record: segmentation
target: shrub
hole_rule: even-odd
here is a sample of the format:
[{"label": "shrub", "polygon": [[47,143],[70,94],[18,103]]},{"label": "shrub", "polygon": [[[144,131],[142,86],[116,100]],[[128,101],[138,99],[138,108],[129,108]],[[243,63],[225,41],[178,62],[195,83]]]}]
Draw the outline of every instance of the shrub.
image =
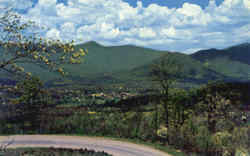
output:
[{"label": "shrub", "polygon": [[26,155],[33,156],[56,156],[60,155],[65,156],[111,156],[110,154],[103,152],[97,152],[93,150],[81,149],[76,149],[58,148],[32,148],[28,149],[23,149],[9,150],[5,152],[3,152],[1,153],[5,155],[3,156],[28,156]]}]

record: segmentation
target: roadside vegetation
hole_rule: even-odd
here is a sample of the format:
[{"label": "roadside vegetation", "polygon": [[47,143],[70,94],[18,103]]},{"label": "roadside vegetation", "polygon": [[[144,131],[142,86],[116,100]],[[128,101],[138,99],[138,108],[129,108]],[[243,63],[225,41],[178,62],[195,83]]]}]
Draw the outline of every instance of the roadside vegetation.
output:
[{"label": "roadside vegetation", "polygon": [[[85,105],[80,101],[77,105],[75,101],[70,105],[65,106],[61,104],[57,104],[47,95],[43,93],[15,105],[21,107],[9,109],[9,116],[1,121],[0,133],[5,135],[12,134],[60,134],[98,136],[106,136],[120,138],[124,138],[166,146],[177,149],[186,153],[195,153],[198,155],[221,155],[226,153],[233,156],[237,153],[242,152],[247,153],[250,144],[249,139],[250,128],[249,119],[249,105],[247,105],[249,98],[246,94],[250,88],[245,84],[229,84],[219,83],[217,84],[210,84],[199,89],[187,91],[182,89],[169,89],[167,108],[165,99],[166,95],[160,92],[143,96],[136,96],[121,100],[117,102],[111,101],[104,103],[94,103],[92,105]],[[15,100],[22,99],[26,95],[30,95],[29,91],[34,92],[34,87],[41,87],[38,85],[33,85],[33,90],[26,89],[28,91],[23,93]],[[28,84],[37,83],[38,81],[32,81]],[[46,99],[40,96],[45,95]],[[28,104],[32,106],[24,107],[24,105],[28,106]],[[17,110],[23,113],[17,113]]]},{"label": "roadside vegetation", "polygon": [[[4,153],[4,156],[28,156],[26,155],[33,156],[112,156],[104,152],[97,152],[93,150],[81,149],[75,149],[57,148],[20,148],[16,149],[10,149]],[[1,156],[1,152],[0,154]]]}]

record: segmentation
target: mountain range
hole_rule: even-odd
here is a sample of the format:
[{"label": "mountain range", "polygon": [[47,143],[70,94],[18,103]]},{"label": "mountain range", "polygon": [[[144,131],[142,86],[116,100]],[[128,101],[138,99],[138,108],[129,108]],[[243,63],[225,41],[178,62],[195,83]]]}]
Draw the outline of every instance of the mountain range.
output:
[{"label": "mountain range", "polygon": [[236,80],[249,80],[250,78],[250,43],[245,43],[239,45],[233,46],[225,49],[217,50],[219,49],[214,49],[202,50],[195,53],[191,55],[191,57],[203,63],[203,65],[210,69]]},{"label": "mountain range", "polygon": [[161,51],[131,45],[117,46],[104,46],[96,42],[92,41],[82,44],[76,45],[76,50],[80,48],[88,49],[89,53],[83,58],[83,63],[78,65],[66,65],[65,68],[70,73],[69,77],[63,79],[57,74],[48,72],[35,66],[26,66],[27,70],[32,72],[40,77],[49,84],[60,84],[60,82],[66,83],[82,84],[80,83],[91,84],[121,83],[138,82],[143,82],[146,84],[151,81],[150,70],[151,66],[160,62],[161,59],[166,55],[183,66],[182,74],[185,75],[182,81],[190,83],[205,83],[211,80],[234,81],[250,81],[250,43],[246,43],[223,49],[210,49],[198,51],[190,55],[177,52]]}]

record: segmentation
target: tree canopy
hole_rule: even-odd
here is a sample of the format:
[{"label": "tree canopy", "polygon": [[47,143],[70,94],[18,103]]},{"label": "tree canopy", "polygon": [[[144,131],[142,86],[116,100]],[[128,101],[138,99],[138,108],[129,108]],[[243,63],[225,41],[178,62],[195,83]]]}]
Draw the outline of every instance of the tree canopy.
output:
[{"label": "tree canopy", "polygon": [[6,8],[0,16],[0,72],[4,71],[12,74],[25,76],[31,76],[31,73],[27,72],[24,68],[24,64],[29,64],[36,65],[49,70],[58,72],[63,75],[67,74],[66,73],[63,68],[63,64],[76,64],[81,63],[81,58],[86,54],[86,50],[80,48],[78,52],[74,48],[74,40],[69,43],[65,43],[59,40],[43,38],[40,31],[43,29],[34,22],[26,20],[12,10],[13,9]]}]

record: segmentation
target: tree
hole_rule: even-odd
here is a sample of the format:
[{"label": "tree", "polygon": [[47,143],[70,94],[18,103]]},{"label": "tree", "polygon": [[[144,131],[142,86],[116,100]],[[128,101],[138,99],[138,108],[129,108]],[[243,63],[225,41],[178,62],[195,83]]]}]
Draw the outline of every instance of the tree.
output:
[{"label": "tree", "polygon": [[223,121],[225,123],[226,121],[231,122],[235,110],[238,103],[238,101],[236,100],[238,95],[233,93],[231,89],[227,89],[225,84],[223,83],[208,83],[207,85],[197,90],[197,94],[196,97],[198,97],[196,106],[198,114],[203,113],[207,119],[207,123],[208,129],[211,134],[216,133],[216,126],[219,121]]},{"label": "tree", "polygon": [[31,21],[26,21],[20,16],[11,9],[5,8],[4,12],[0,18],[0,71],[4,71],[11,74],[20,75],[24,77],[30,76],[32,74],[24,70],[23,64],[29,64],[36,65],[49,70],[58,72],[63,75],[66,74],[63,68],[62,64],[74,64],[81,63],[81,57],[85,55],[86,51],[80,48],[79,51],[75,51],[74,46],[74,41],[68,43],[64,43],[59,40],[55,40],[42,38],[39,34],[41,28]]},{"label": "tree", "polygon": [[78,52],[74,48],[74,41],[67,43],[57,40],[43,38],[40,34],[41,28],[35,23],[31,21],[27,21],[20,16],[11,9],[5,8],[0,17],[0,72],[3,73],[3,72],[11,74],[11,76],[18,76],[18,81],[23,80],[21,84],[18,85],[19,92],[22,94],[19,99],[13,100],[11,104],[17,103],[20,109],[15,110],[18,117],[23,124],[23,125],[28,122],[31,126],[35,127],[39,126],[40,121],[41,108],[45,105],[43,104],[48,104],[44,96],[46,95],[41,91],[42,85],[39,79],[32,77],[32,74],[25,69],[25,64],[29,64],[33,66],[38,66],[51,72],[57,72],[61,74],[61,75],[65,75],[66,73],[62,67],[66,64],[76,64],[81,63],[81,58],[88,52],[80,48]]},{"label": "tree", "polygon": [[16,113],[16,117],[18,124],[20,123],[22,127],[22,129],[28,128],[29,130],[33,129],[35,130],[40,129],[40,133],[41,132],[41,128],[42,116],[43,112],[46,108],[52,104],[52,100],[49,95],[47,91],[43,89],[43,84],[39,78],[33,76],[28,79],[26,79],[22,81],[17,84],[16,93],[21,95],[19,97],[13,100],[12,99],[12,103],[16,104],[16,110],[15,108]]},{"label": "tree", "polygon": [[217,92],[215,92],[214,95],[210,93],[207,94],[203,102],[201,102],[199,106],[205,111],[207,117],[207,121],[208,129],[211,133],[215,133],[216,131],[216,125],[219,120],[228,120],[232,117],[230,117],[230,112],[233,110],[231,101],[230,100],[223,97]]},{"label": "tree", "polygon": [[171,116],[172,124],[175,128],[179,127],[183,125],[186,119],[187,120],[189,118],[192,113],[191,95],[189,94],[192,94],[188,92],[183,89],[176,89],[172,91],[171,92],[170,96],[171,106]]},{"label": "tree", "polygon": [[161,58],[160,62],[157,63],[153,65],[151,70],[151,74],[153,78],[153,81],[156,81],[160,86],[162,90],[161,89],[161,94],[163,94],[163,98],[162,101],[164,110],[165,122],[165,126],[168,127],[169,125],[169,106],[170,88],[175,84],[176,80],[177,79],[181,78],[182,65],[178,63],[175,59],[176,58],[171,57],[171,54],[166,54]]}]

